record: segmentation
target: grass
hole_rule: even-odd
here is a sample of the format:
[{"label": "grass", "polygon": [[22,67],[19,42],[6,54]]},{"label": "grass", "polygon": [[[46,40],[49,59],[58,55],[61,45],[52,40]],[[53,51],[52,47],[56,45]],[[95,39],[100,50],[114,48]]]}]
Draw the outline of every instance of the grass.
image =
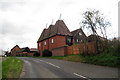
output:
[{"label": "grass", "polygon": [[0,62],[0,80],[2,79],[2,62]]},{"label": "grass", "polygon": [[3,57],[0,57],[0,61],[2,58]]},{"label": "grass", "polygon": [[59,59],[69,61],[75,62],[79,62],[92,64],[105,66],[116,67],[120,67],[120,64],[118,64],[120,61],[118,60],[118,56],[120,56],[120,54],[115,53],[117,54],[113,53],[100,53],[102,54],[94,55],[90,55],[83,57],[82,55],[78,54],[74,55],[60,56],[45,57],[38,57],[40,58],[44,58]]},{"label": "grass", "polygon": [[76,62],[81,62],[82,58],[82,56],[78,54],[74,55],[70,55],[62,56],[57,56],[45,57],[38,57],[41,58],[46,58],[55,59],[64,60]]},{"label": "grass", "polygon": [[100,54],[95,56],[91,55],[84,57],[83,58],[82,62],[85,63],[93,64],[98,65],[108,66],[115,67],[119,67],[120,65],[118,64],[119,60],[118,62],[118,56],[114,56],[114,54],[112,53],[102,53]]},{"label": "grass", "polygon": [[6,60],[2,62],[2,78],[19,78],[20,73],[22,69],[22,64],[23,64],[22,60],[19,59],[14,57],[7,57],[7,59]]},{"label": "grass", "polygon": [[71,61],[76,62],[81,62],[82,60],[82,56],[81,56],[77,54],[75,55],[69,55],[64,57],[63,60]]}]

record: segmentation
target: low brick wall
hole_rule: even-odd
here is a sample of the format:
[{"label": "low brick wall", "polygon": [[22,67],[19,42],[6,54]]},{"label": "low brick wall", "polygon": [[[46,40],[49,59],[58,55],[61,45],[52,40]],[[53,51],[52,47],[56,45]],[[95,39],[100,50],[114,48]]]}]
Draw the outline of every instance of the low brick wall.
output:
[{"label": "low brick wall", "polygon": [[64,46],[62,47],[52,49],[52,56],[63,56],[67,55],[67,47]]}]

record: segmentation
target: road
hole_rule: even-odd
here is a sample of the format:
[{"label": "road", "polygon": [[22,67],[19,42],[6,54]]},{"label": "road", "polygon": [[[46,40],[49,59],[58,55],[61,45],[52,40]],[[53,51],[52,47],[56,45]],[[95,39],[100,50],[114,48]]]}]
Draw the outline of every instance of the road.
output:
[{"label": "road", "polygon": [[20,77],[23,78],[83,78],[88,80],[92,80],[89,78],[118,78],[118,69],[116,68],[107,67],[94,65],[86,64],[82,63],[72,62],[61,60],[51,59],[41,58],[37,58],[21,57],[17,57],[20,59],[24,61],[23,71],[22,72]]}]

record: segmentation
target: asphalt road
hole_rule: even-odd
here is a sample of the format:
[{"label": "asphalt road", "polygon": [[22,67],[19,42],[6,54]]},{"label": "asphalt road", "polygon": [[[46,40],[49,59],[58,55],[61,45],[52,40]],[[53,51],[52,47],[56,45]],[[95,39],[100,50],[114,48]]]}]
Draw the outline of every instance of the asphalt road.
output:
[{"label": "asphalt road", "polygon": [[18,58],[24,61],[24,63],[23,70],[20,77],[23,78],[83,78],[89,80],[91,79],[89,78],[118,78],[118,70],[119,69],[115,68],[100,66],[93,65],[81,63],[72,62],[61,60],[52,59],[38,58],[21,57]]}]

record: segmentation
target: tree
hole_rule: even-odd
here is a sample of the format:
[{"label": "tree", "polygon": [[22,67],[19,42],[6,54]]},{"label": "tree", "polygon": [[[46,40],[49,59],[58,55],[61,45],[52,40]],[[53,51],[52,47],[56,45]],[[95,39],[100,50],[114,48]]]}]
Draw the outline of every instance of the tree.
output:
[{"label": "tree", "polygon": [[97,29],[98,30],[99,30],[103,36],[103,37],[107,37],[106,30],[107,27],[111,26],[111,25],[110,21],[106,20],[103,14],[100,13],[99,10],[95,10],[94,8],[94,10],[88,9],[87,11],[83,13],[83,18],[84,18],[82,22],[82,27],[84,28],[91,29],[94,35],[98,35]]},{"label": "tree", "polygon": [[6,56],[10,56],[9,52],[8,51],[4,51],[4,52]]},{"label": "tree", "polygon": [[[96,9],[91,10],[93,9],[89,9],[83,13],[83,21],[81,23],[81,27],[84,28],[88,29],[92,31],[92,35],[93,34],[97,36],[96,42],[97,44],[98,40],[100,40],[98,36],[100,35],[101,34],[106,40],[107,41],[107,37],[106,28],[110,26],[111,26],[111,25],[110,21],[106,20],[103,14],[100,13],[99,10],[94,10]],[[107,44],[107,42],[105,43]],[[99,32],[99,35],[98,34]]]}]

